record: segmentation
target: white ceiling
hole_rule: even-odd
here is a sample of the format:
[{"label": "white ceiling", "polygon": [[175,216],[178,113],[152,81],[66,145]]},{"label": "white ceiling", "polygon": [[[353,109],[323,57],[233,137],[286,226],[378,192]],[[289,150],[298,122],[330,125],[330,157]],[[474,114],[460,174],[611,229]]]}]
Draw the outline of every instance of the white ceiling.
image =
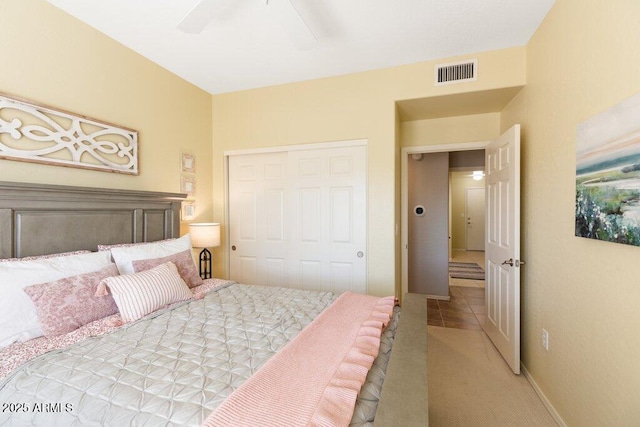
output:
[{"label": "white ceiling", "polygon": [[186,34],[175,27],[199,0],[47,0],[52,4],[65,11],[188,81],[213,94],[222,93],[350,73],[484,51],[525,45],[556,0],[290,0],[319,41],[312,49],[298,50],[287,36],[279,19],[278,5],[287,0],[219,0],[221,7],[219,13],[200,34]]}]

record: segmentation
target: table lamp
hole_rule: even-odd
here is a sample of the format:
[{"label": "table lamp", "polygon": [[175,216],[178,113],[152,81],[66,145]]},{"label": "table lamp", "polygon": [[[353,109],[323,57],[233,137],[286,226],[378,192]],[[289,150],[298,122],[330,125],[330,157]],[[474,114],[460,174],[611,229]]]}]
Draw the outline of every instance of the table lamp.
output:
[{"label": "table lamp", "polygon": [[192,246],[195,248],[203,248],[199,257],[199,270],[201,278],[208,279],[212,277],[212,269],[211,264],[212,260],[211,253],[207,248],[220,246],[220,223],[193,223],[189,225],[189,231],[191,238]]}]

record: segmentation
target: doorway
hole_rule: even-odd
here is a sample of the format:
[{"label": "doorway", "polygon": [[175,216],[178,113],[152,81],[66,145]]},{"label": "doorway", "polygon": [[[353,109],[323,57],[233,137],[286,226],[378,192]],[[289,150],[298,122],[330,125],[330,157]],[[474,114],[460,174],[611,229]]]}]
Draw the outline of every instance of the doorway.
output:
[{"label": "doorway", "polygon": [[515,124],[492,142],[484,143],[452,144],[435,146],[409,147],[401,149],[401,216],[402,222],[401,261],[402,269],[401,290],[405,293],[408,288],[407,264],[409,247],[409,231],[407,225],[407,200],[408,188],[407,169],[408,155],[416,153],[463,151],[474,149],[486,149],[486,196],[487,206],[485,250],[486,282],[485,290],[486,320],[483,324],[483,329],[515,374],[520,374],[520,268],[524,263],[520,258],[520,124]]},{"label": "doorway", "polygon": [[[409,220],[409,292],[416,292],[414,280],[427,277],[415,274],[422,267],[432,273],[440,267],[434,263],[434,254],[444,258],[444,265],[441,272],[443,285],[437,294],[438,288],[432,286],[427,294],[428,311],[427,324],[434,326],[481,331],[486,316],[485,297],[485,270],[484,253],[485,225],[484,150],[471,150],[467,151],[423,154],[420,162],[415,162],[417,158],[414,154],[408,164],[409,182],[408,194],[411,205],[424,199],[429,206],[426,210],[431,216],[417,219],[411,214]],[[445,178],[444,197],[428,199],[429,194],[425,192],[425,180],[432,185]],[[430,241],[424,237],[425,228],[419,220],[431,225],[432,230],[426,230],[432,236],[441,230],[445,240]],[[446,161],[445,170],[425,161],[436,156],[444,156]],[[445,209],[445,221],[449,224],[437,226],[437,213]],[[429,252],[424,249],[425,242],[434,246]],[[422,168],[422,173],[415,173],[416,168]]]},{"label": "doorway", "polygon": [[466,189],[465,200],[466,239],[466,251],[484,251],[485,231],[485,192],[484,183],[482,186],[469,188]]},{"label": "doorway", "polygon": [[[440,175],[444,174],[446,192],[444,196],[430,200],[426,204],[425,211],[437,209],[434,205],[441,206],[444,202],[444,209],[449,211],[448,225],[443,223],[436,232],[444,235],[444,243],[439,238],[436,249],[440,255],[444,256],[444,262],[429,268],[439,270],[436,281],[426,284],[426,291],[420,291],[435,299],[446,300],[450,299],[448,263],[452,257],[452,248],[466,248],[466,218],[464,188],[462,192],[462,210],[456,209],[455,221],[457,225],[462,225],[462,245],[453,244],[457,234],[451,230],[454,223],[452,216],[452,208],[448,202],[456,196],[452,192],[457,193],[457,189],[453,189],[450,180],[450,171],[461,172],[469,176],[467,180],[474,182],[471,178],[474,170],[483,170],[483,167],[465,162],[473,153],[480,164],[484,165],[484,148],[489,142],[479,142],[403,148],[401,157],[402,169],[401,177],[402,243],[403,254],[402,259],[402,294],[412,291],[409,286],[410,269],[409,264],[412,250],[422,250],[423,242],[410,241],[410,229],[416,213],[415,208],[422,204],[416,202],[415,198],[411,199],[410,188],[416,183],[411,183],[409,178],[410,162],[416,162],[420,153],[426,158],[432,154],[445,155],[448,160],[444,173],[440,167],[436,173]],[[441,181],[442,176],[435,180]]]}]

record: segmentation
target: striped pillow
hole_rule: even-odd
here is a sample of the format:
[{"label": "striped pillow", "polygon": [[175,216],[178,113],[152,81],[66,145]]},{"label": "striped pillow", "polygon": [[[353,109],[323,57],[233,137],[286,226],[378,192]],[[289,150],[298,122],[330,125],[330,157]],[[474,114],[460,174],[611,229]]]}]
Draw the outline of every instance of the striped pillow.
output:
[{"label": "striped pillow", "polygon": [[[168,304],[192,298],[193,294],[179,274],[177,268],[173,262],[167,262],[149,270],[138,273],[111,277],[105,279],[100,283],[107,286],[115,301],[124,322],[130,322],[139,319]],[[102,291],[98,289],[98,294]]]}]

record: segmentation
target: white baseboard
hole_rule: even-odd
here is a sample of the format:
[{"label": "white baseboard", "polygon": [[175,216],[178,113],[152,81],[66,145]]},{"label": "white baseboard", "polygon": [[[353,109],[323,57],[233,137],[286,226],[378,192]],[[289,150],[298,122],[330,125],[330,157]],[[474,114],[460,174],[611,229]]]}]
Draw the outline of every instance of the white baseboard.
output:
[{"label": "white baseboard", "polygon": [[531,385],[536,393],[539,397],[553,418],[560,427],[567,427],[567,425],[555,409],[551,403],[542,391],[535,381],[526,368],[524,364],[521,363],[521,370],[524,375]]}]

